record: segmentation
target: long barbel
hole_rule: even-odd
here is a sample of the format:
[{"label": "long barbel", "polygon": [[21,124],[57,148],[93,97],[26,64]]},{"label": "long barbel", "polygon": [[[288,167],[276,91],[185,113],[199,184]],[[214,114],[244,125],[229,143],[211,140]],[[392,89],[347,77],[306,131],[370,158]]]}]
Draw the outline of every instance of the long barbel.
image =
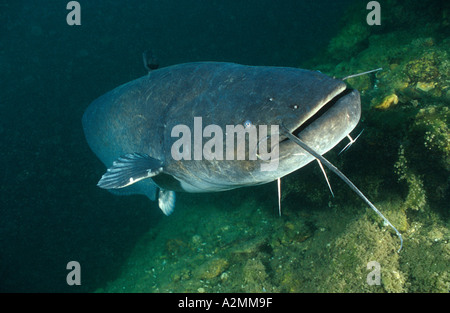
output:
[{"label": "long barbel", "polygon": [[289,139],[293,141],[313,156],[332,171],[344,181],[354,192],[368,204],[373,211],[383,219],[385,223],[391,227],[396,233],[400,240],[400,247],[397,252],[399,253],[403,246],[403,239],[400,233],[390,222],[365,196],[343,173],[327,160],[322,156],[316,152],[301,140],[297,137],[290,133],[288,129],[284,125],[279,125],[282,131]]}]

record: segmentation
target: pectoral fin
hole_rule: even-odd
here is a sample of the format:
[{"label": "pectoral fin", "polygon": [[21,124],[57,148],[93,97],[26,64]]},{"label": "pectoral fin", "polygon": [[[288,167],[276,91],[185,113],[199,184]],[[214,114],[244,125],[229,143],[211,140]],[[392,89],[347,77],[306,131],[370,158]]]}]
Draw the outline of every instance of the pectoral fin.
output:
[{"label": "pectoral fin", "polygon": [[163,171],[163,166],[162,161],[151,157],[146,154],[138,153],[131,153],[119,157],[107,171],[98,182],[97,186],[104,189],[112,189],[123,188],[139,181],[143,179],[155,176]]},{"label": "pectoral fin", "polygon": [[166,190],[160,189],[159,191],[158,204],[163,213],[167,216],[173,213],[176,199],[175,192],[170,190]]}]

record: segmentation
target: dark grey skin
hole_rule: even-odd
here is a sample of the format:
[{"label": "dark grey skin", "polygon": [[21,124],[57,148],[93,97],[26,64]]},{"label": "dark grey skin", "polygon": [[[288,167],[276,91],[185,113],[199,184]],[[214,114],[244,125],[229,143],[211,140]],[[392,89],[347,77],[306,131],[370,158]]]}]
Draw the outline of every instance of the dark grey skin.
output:
[{"label": "dark grey skin", "polygon": [[[199,192],[214,192],[271,182],[300,168],[312,161],[314,157],[285,136],[280,135],[278,168],[274,171],[261,171],[261,163],[265,160],[187,160],[175,161],[171,154],[171,147],[178,137],[171,137],[172,128],[180,124],[187,125],[193,131],[194,117],[202,117],[203,126],[214,124],[220,126],[225,131],[226,125],[241,125],[248,121],[255,127],[264,125],[282,125],[321,155],[330,150],[351,132],[359,121],[361,112],[360,96],[356,90],[349,90],[343,81],[314,71],[281,67],[247,66],[230,63],[202,62],[176,65],[151,71],[148,75],[118,87],[95,100],[87,109],[83,117],[83,126],[89,146],[109,170],[104,176],[113,177],[107,183],[99,181],[100,188],[116,189],[116,193],[127,194],[133,193],[144,194],[154,201],[158,189],[176,191]],[[126,186],[116,180],[119,173],[128,181],[128,174],[125,170],[138,168],[141,172]],[[115,160],[126,154],[130,155],[114,164]],[[167,214],[173,210],[173,202],[170,209],[162,211]]]}]

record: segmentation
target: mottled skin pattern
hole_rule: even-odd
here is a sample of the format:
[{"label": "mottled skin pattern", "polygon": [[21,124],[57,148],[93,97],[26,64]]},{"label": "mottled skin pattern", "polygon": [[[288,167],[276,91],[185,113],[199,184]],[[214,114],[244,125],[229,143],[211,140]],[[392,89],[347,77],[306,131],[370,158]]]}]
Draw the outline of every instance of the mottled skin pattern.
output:
[{"label": "mottled skin pattern", "polygon": [[[125,84],[100,97],[89,106],[83,117],[83,126],[87,140],[91,148],[108,168],[118,157],[127,153],[140,152],[163,161],[165,173],[141,181],[127,188],[133,193],[142,193],[154,200],[155,182],[163,189],[197,192],[219,191],[269,182],[293,172],[313,160],[311,156],[290,140],[280,142],[279,164],[277,171],[261,172],[260,167],[262,160],[227,160],[175,161],[171,155],[172,144],[180,138],[171,138],[172,127],[180,124],[187,125],[193,131],[194,117],[202,117],[203,126],[214,124],[220,126],[225,131],[226,125],[241,125],[248,120],[256,127],[263,125],[284,125],[311,147],[321,154],[330,150],[356,126],[360,117],[360,100],[358,91],[348,91],[344,82],[317,72],[293,68],[245,66],[231,63],[203,62],[182,64],[152,71],[148,75]],[[311,123],[307,121],[328,102],[327,111]],[[310,124],[303,126],[306,121]]]}]

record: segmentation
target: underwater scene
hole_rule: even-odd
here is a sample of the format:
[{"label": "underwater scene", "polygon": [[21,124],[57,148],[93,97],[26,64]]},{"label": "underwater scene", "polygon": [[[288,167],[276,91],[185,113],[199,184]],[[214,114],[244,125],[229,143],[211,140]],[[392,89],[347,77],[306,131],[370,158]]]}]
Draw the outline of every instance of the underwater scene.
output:
[{"label": "underwater scene", "polygon": [[[450,1],[427,0],[335,1],[272,0],[59,1],[0,0],[0,148],[0,292],[199,293],[444,293],[450,292]],[[254,127],[266,118],[285,126],[296,109],[306,115],[304,123],[280,132],[279,146],[304,152],[309,161],[300,164],[295,160],[266,177],[242,161],[169,161],[165,129],[177,122],[203,116],[205,127],[210,113],[225,124],[243,124],[244,129]],[[280,95],[273,98],[244,88],[231,87],[217,95],[216,80],[227,73],[250,72],[242,82]],[[137,112],[140,97],[174,104],[194,99],[197,116],[182,106],[171,112],[156,104],[144,112]],[[297,146],[311,137],[329,148],[318,148],[325,161]],[[298,97],[277,78],[291,75],[305,88]],[[297,99],[286,113],[274,105],[284,97]],[[252,104],[246,100],[265,96],[264,104]],[[233,73],[221,83],[235,86]],[[293,71],[274,67],[302,68],[310,71]],[[229,62],[189,64],[185,66],[170,66],[194,62]],[[114,111],[125,98],[123,111]],[[203,99],[212,99],[209,106],[202,106]],[[324,109],[314,103],[302,99],[315,99]],[[251,66],[238,68],[230,62]]]}]

